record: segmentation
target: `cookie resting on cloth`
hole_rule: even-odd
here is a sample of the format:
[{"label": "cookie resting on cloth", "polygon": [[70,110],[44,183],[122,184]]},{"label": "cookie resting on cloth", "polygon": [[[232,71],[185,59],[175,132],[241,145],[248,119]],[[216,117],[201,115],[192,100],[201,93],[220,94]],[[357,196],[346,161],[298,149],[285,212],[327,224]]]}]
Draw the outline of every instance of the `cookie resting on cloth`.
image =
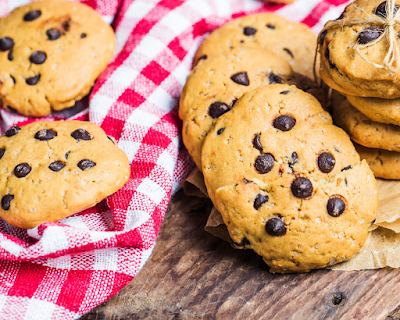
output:
[{"label": "cookie resting on cloth", "polygon": [[3,108],[28,116],[38,117],[48,115],[54,110],[61,110],[72,106],[89,93],[96,79],[106,67],[114,52],[115,40],[113,31],[96,12],[86,5],[70,1],[46,1],[32,2],[25,6],[19,7],[0,20],[0,100]]},{"label": "cookie resting on cloth", "polygon": [[245,94],[236,103],[233,109],[219,118],[204,142],[202,157],[203,172],[208,193],[215,206],[221,213],[230,235],[237,247],[253,249],[271,268],[271,273],[306,272],[312,269],[321,268],[349,259],[360,250],[365,242],[370,224],[374,220],[378,203],[377,184],[372,172],[365,161],[360,162],[359,157],[346,133],[341,129],[333,125],[330,115],[324,111],[316,99],[293,86],[276,84],[263,87]]},{"label": "cookie resting on cloth", "polygon": [[289,62],[295,72],[314,79],[313,72],[315,49],[317,40],[316,36],[309,27],[303,24],[289,21],[284,18],[272,13],[260,13],[235,19],[215,30],[205,39],[195,55],[195,63],[202,59],[207,59],[219,54],[228,52],[236,48],[262,48],[270,50],[274,52]]},{"label": "cookie resting on cloth", "polygon": [[121,188],[127,181],[130,175],[130,169],[127,156],[103,130],[95,124],[89,122],[73,121],[65,121],[43,122],[39,121],[22,127],[14,126],[8,129],[0,139],[0,217],[12,225],[23,228],[32,228],[42,223],[57,221],[95,205]]}]

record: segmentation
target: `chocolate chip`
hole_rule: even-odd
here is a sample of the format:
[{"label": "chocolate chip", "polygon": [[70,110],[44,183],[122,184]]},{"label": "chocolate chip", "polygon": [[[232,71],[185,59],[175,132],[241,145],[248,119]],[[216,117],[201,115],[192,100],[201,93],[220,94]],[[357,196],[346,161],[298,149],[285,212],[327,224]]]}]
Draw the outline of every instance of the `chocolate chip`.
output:
[{"label": "chocolate chip", "polygon": [[2,208],[5,210],[9,210],[11,201],[15,198],[14,197],[13,195],[7,195],[3,196],[3,197],[1,201]]},{"label": "chocolate chip", "polygon": [[92,161],[87,159],[84,159],[80,161],[77,166],[82,170],[83,170],[83,171],[91,168],[95,166],[96,164],[96,163]]},{"label": "chocolate chip", "polygon": [[217,131],[217,135],[219,135],[223,133],[225,129],[226,128],[221,128]]},{"label": "chocolate chip", "polygon": [[291,160],[288,161],[289,168],[290,166],[293,170],[292,166],[298,162],[298,156],[296,152],[293,152],[291,156]]},{"label": "chocolate chip", "polygon": [[54,162],[49,165],[49,169],[55,172],[57,172],[61,170],[66,166],[63,162],[59,161],[56,161]]},{"label": "chocolate chip", "polygon": [[33,77],[29,78],[26,79],[26,83],[29,85],[36,85],[38,82],[40,78],[40,74]]},{"label": "chocolate chip", "polygon": [[82,33],[80,37],[81,38],[86,38],[87,36],[87,34],[86,33]]},{"label": "chocolate chip", "polygon": [[325,38],[327,34],[328,30],[324,30],[326,31],[321,32],[319,36],[319,42],[321,46],[323,45]]},{"label": "chocolate chip", "polygon": [[274,158],[271,154],[267,153],[259,155],[256,159],[255,163],[255,167],[256,169],[259,173],[263,174],[267,173],[271,171],[274,165]]},{"label": "chocolate chip", "polygon": [[[385,18],[387,17],[386,6],[386,1],[384,1],[376,8],[375,15],[379,16],[383,18]],[[396,5],[395,4],[393,12],[393,16],[395,16],[396,12],[398,11],[399,7],[400,6]]]},{"label": "chocolate chip", "polygon": [[7,57],[9,61],[13,61],[13,50],[11,49],[8,53]]},{"label": "chocolate chip", "polygon": [[341,215],[345,210],[346,206],[345,202],[340,198],[338,197],[332,197],[334,198],[330,198],[327,203],[327,210],[329,214],[333,217],[337,217]]},{"label": "chocolate chip", "polygon": [[249,184],[249,183],[253,183],[253,182],[245,178],[242,179],[244,183]]},{"label": "chocolate chip", "polygon": [[253,35],[258,31],[254,28],[250,27],[245,27],[243,30],[244,35],[249,36]]},{"label": "chocolate chip", "polygon": [[269,198],[270,197],[260,194],[258,194],[255,199],[254,203],[254,207],[257,211],[264,203],[268,202]]},{"label": "chocolate chip", "polygon": [[296,120],[291,116],[287,115],[280,115],[282,116],[278,116],[273,122],[273,126],[277,129],[283,131],[288,131],[292,129],[295,125],[296,124]]},{"label": "chocolate chip", "polygon": [[223,114],[230,110],[227,104],[226,104],[222,102],[215,102],[211,104],[208,110],[208,114],[213,118],[215,119],[219,117]]},{"label": "chocolate chip", "polygon": [[272,236],[282,236],[286,234],[286,227],[284,223],[281,219],[277,218],[270,218],[266,224],[265,228],[267,233]]},{"label": "chocolate chip", "polygon": [[231,76],[231,80],[232,80],[237,83],[241,85],[247,86],[249,85],[249,81],[248,77],[247,72],[240,72]]},{"label": "chocolate chip", "polygon": [[372,225],[375,223],[376,219],[375,219],[369,224]]},{"label": "chocolate chip", "polygon": [[19,178],[24,177],[30,173],[31,172],[31,168],[29,164],[27,163],[20,163],[22,164],[18,164],[14,169],[14,174]]},{"label": "chocolate chip", "polygon": [[92,138],[92,137],[89,132],[84,129],[80,129],[82,128],[78,129],[77,129],[73,132],[71,134],[72,137],[77,140],[91,140]]},{"label": "chocolate chip", "polygon": [[275,26],[271,24],[267,24],[266,27],[270,29],[273,29],[274,31],[275,27]]},{"label": "chocolate chip", "polygon": [[234,99],[231,104],[231,109],[234,105],[238,100],[239,99]]},{"label": "chocolate chip", "polygon": [[9,137],[16,135],[21,129],[19,126],[15,125],[13,126],[6,131],[5,134],[8,138]]},{"label": "chocolate chip", "polygon": [[263,150],[263,149],[260,139],[260,134],[258,134],[254,137],[253,142],[253,146],[257,149],[261,151]]},{"label": "chocolate chip", "polygon": [[271,72],[269,76],[269,78],[270,84],[275,83],[282,83],[282,78],[280,76],[276,75],[275,74]]},{"label": "chocolate chip", "polygon": [[2,159],[3,155],[4,157],[5,149],[3,148],[1,149],[0,150],[0,159]]},{"label": "chocolate chip", "polygon": [[382,33],[382,31],[376,28],[371,27],[365,29],[359,34],[358,39],[358,43],[361,44],[365,44],[370,42],[378,38],[379,38]]},{"label": "chocolate chip", "polygon": [[293,53],[288,49],[286,48],[282,49],[287,53],[288,53],[293,59],[294,57]]},{"label": "chocolate chip", "polygon": [[236,243],[235,241],[235,245],[239,247],[243,247],[247,245],[250,245],[250,241],[246,238],[243,238],[241,242],[240,243]]},{"label": "chocolate chip", "polygon": [[280,94],[286,95],[287,94],[291,91],[289,90],[284,91],[280,92]]},{"label": "chocolate chip", "polygon": [[41,16],[41,11],[39,10],[35,10],[31,11],[26,14],[25,15],[23,19],[23,20],[28,22],[31,21],[35,20]]},{"label": "chocolate chip", "polygon": [[292,192],[296,197],[301,198],[307,198],[311,196],[313,191],[313,186],[310,180],[306,178],[302,177],[297,177],[292,183],[291,188]]},{"label": "chocolate chip", "polygon": [[65,157],[66,161],[68,159],[70,152],[69,150],[68,152],[66,152]]},{"label": "chocolate chip", "polygon": [[0,39],[0,51],[6,51],[12,49],[14,45],[14,40],[8,37],[4,37]]},{"label": "chocolate chip", "polygon": [[49,40],[52,41],[56,40],[61,37],[61,33],[58,29],[54,28],[53,28],[46,30],[46,34]]},{"label": "chocolate chip", "polygon": [[351,165],[347,166],[342,169],[341,170],[341,171],[345,171],[351,169]]},{"label": "chocolate chip", "polygon": [[47,57],[46,53],[42,51],[35,51],[31,54],[30,59],[30,61],[35,64],[39,64],[38,65],[42,64],[46,61]]},{"label": "chocolate chip", "polygon": [[114,140],[109,136],[107,136],[108,139],[114,144],[115,144]]},{"label": "chocolate chip", "polygon": [[62,23],[62,28],[63,26],[64,31],[69,31],[70,27],[70,21],[66,21]]},{"label": "chocolate chip", "polygon": [[42,141],[47,141],[52,139],[56,137],[57,136],[57,132],[55,130],[51,129],[42,129],[38,131],[37,131],[35,135],[35,139]]},{"label": "chocolate chip", "polygon": [[322,171],[324,173],[328,173],[332,171],[334,167],[336,162],[334,157],[331,153],[327,152],[324,152],[320,154],[318,158],[318,166],[321,172]]}]

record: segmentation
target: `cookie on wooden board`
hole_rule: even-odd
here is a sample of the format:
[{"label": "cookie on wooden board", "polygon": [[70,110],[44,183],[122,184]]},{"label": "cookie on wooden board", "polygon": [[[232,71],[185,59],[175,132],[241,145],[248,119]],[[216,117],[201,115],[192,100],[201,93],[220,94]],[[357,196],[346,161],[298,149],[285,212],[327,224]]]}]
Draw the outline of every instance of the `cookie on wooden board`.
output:
[{"label": "cookie on wooden board", "polygon": [[34,116],[38,117],[48,115],[54,110],[61,110],[72,106],[89,93],[96,79],[106,67],[113,54],[115,46],[115,40],[113,31],[110,26],[106,24],[96,12],[86,5],[71,1],[50,1],[46,0],[31,3],[17,8],[6,17],[0,19],[0,100],[3,108],[28,116]]},{"label": "cookie on wooden board", "polygon": [[263,257],[273,273],[304,272],[317,268],[321,268],[349,259],[358,252],[365,242],[370,224],[374,220],[378,202],[376,181],[366,162],[361,162],[350,140],[345,132],[332,124],[331,116],[324,111],[316,99],[293,86],[274,84],[244,94],[231,111],[221,116],[205,140],[202,156],[203,172],[208,193],[215,206],[221,213],[230,235],[238,248],[250,248]]},{"label": "cookie on wooden board", "polygon": [[22,127],[14,126],[8,129],[0,139],[0,217],[15,226],[23,228],[32,228],[44,222],[50,222],[59,220],[93,206],[122,187],[127,181],[130,174],[130,169],[127,156],[101,128],[91,122],[71,121],[44,122],[38,121]]}]

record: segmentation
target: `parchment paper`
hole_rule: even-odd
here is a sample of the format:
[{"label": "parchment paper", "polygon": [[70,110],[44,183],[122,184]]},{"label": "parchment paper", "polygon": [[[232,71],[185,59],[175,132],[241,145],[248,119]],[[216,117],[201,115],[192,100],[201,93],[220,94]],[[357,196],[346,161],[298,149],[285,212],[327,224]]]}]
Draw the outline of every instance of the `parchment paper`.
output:
[{"label": "parchment paper", "polygon": [[[359,253],[349,261],[341,263],[332,267],[331,270],[343,270],[350,271],[368,269],[376,269],[385,267],[400,268],[400,181],[393,181],[378,179],[379,206],[375,223],[371,228],[365,245]],[[214,235],[233,244],[221,215],[214,207],[210,214],[204,230]],[[203,197],[208,197],[202,173],[196,168],[187,179],[184,185],[184,191],[189,195],[195,195]]]}]

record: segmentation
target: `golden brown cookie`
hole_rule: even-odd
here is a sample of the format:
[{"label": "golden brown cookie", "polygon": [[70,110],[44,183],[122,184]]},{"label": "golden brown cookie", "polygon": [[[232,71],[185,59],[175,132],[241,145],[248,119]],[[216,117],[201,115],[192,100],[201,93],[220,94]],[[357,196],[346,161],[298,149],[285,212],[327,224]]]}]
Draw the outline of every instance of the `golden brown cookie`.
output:
[{"label": "golden brown cookie", "polygon": [[377,122],[371,120],[351,105],[349,101],[345,100],[343,103],[333,109],[333,116],[335,123],[344,129],[350,136],[352,140],[368,148],[376,148],[394,151],[400,151],[400,126],[389,124],[385,124]]},{"label": "golden brown cookie", "polygon": [[204,41],[198,50],[195,56],[195,63],[203,59],[208,59],[220,53],[228,52],[233,49],[238,48],[262,48],[270,50],[274,52],[289,62],[295,72],[302,74],[310,78],[314,79],[313,72],[314,57],[317,38],[307,25],[291,22],[282,17],[272,13],[261,13],[238,18],[228,23],[213,31]]},{"label": "golden brown cookie", "polygon": [[236,49],[227,53],[200,62],[190,75],[183,89],[180,101],[179,114],[183,122],[182,134],[184,143],[199,169],[201,170],[201,149],[205,138],[219,116],[230,110],[237,99],[247,92],[264,85],[289,81],[292,76],[292,69],[286,61],[272,52],[261,49]]},{"label": "golden brown cookie", "polygon": [[0,217],[15,226],[23,228],[32,228],[42,223],[56,221],[93,206],[122,187],[128,179],[130,174],[130,169],[127,156],[101,128],[91,122],[71,121],[58,121],[54,122],[35,122],[22,127],[14,126],[7,130],[5,134],[0,137]]},{"label": "golden brown cookie", "polygon": [[54,110],[60,110],[73,106],[79,100],[88,94],[96,79],[105,68],[113,55],[115,44],[114,34],[110,26],[106,24],[96,12],[86,5],[70,1],[62,1],[46,0],[28,4],[14,10],[7,17],[0,19],[0,96],[3,108],[28,116],[44,116],[49,114]]},{"label": "golden brown cookie", "polygon": [[205,140],[202,152],[203,173],[208,193],[215,206],[221,213],[230,235],[238,248],[250,248],[263,257],[273,272],[303,272],[331,265],[349,259],[360,250],[366,239],[370,223],[374,220],[378,202],[376,181],[366,162],[361,161],[345,131],[333,125],[329,114],[325,112],[315,98],[293,86],[274,84],[244,94],[231,111],[221,116]]}]

